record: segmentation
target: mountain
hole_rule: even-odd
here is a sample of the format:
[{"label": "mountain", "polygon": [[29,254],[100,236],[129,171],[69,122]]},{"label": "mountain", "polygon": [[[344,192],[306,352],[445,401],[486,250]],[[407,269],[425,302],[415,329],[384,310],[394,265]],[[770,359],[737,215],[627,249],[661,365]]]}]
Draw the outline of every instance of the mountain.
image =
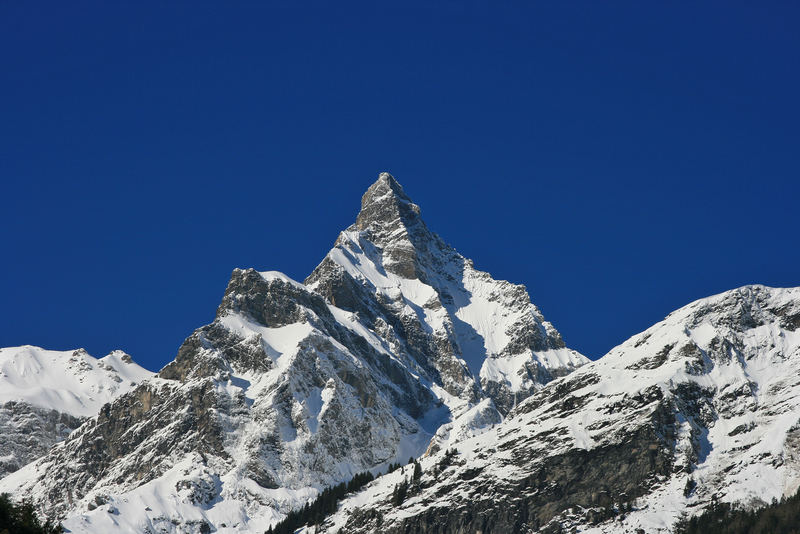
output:
[{"label": "mountain", "polygon": [[748,286],[694,302],[610,351],[607,355],[546,386],[511,411],[504,421],[482,434],[456,443],[451,451],[431,455],[422,460],[423,475],[398,507],[395,488],[411,478],[409,468],[378,478],[362,492],[346,500],[318,532],[384,533],[529,532],[670,532],[679,518],[696,514],[718,502],[756,509],[775,499],[795,494],[800,484],[800,288],[784,289]]},{"label": "mountain", "polygon": [[31,499],[49,515],[60,517],[71,532],[262,532],[293,507],[300,506],[326,486],[350,479],[356,472],[382,470],[388,465],[487,431],[516,405],[557,377],[570,373],[589,360],[565,346],[559,334],[532,303],[524,287],[492,279],[427,229],[416,206],[391,175],[384,172],[365,194],[355,224],[343,232],[321,264],[301,284],[280,273],[235,269],[213,321],[187,337],[174,359],[155,376],[109,404],[43,458],[0,481],[0,490]]},{"label": "mountain", "polygon": [[82,349],[71,351],[52,351],[32,346],[17,347],[0,348],[0,478],[14,471],[41,456],[56,443],[62,440],[88,418],[98,413],[103,405],[131,390],[135,385],[153,374],[133,362],[130,356],[121,351],[116,351],[98,360]]},{"label": "mountain", "polygon": [[394,354],[403,355],[406,363],[440,382],[449,398],[449,406],[454,409],[488,396],[502,413],[555,377],[564,375],[588,361],[585,357],[566,347],[560,335],[531,302],[524,286],[495,280],[487,273],[476,270],[472,261],[464,258],[429,230],[420,216],[420,208],[412,202],[391,174],[383,173],[362,197],[362,208],[354,224],[339,235],[333,249],[304,283],[338,307],[355,313],[388,344]]}]

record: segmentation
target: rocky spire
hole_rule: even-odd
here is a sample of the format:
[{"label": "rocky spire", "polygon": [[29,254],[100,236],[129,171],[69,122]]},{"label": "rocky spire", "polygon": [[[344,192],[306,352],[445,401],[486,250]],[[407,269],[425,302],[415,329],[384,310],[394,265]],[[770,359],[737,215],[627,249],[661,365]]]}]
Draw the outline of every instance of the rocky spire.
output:
[{"label": "rocky spire", "polygon": [[[419,372],[454,396],[468,402],[475,402],[484,394],[490,396],[503,413],[513,406],[515,397],[521,400],[553,378],[569,372],[586,361],[583,356],[566,348],[559,334],[531,302],[524,287],[493,279],[489,274],[476,270],[473,264],[429,230],[420,216],[420,210],[390,173],[382,173],[363,195],[361,209],[355,223],[340,234],[333,249],[306,280],[307,286],[338,307],[356,313],[387,342],[395,353],[419,368]],[[538,352],[548,352],[548,356],[539,358]],[[485,377],[480,376],[482,367],[486,367]]]},{"label": "rocky spire", "polygon": [[370,242],[383,249],[385,265],[388,270],[406,278],[416,278],[420,275],[419,260],[436,237],[428,230],[420,215],[420,207],[413,203],[393,176],[386,171],[379,175],[378,180],[370,186],[362,198],[360,212],[352,229],[363,232]]},{"label": "rocky spire", "polygon": [[356,225],[359,230],[365,230],[376,223],[385,224],[393,220],[406,218],[410,222],[419,217],[419,206],[413,204],[403,190],[403,188],[392,175],[387,172],[382,172],[375,183],[370,186],[361,198],[361,209],[356,220]]},{"label": "rocky spire", "polygon": [[356,220],[355,226],[359,231],[369,230],[374,234],[382,234],[393,235],[401,225],[408,229],[417,224],[422,223],[419,206],[414,204],[391,174],[384,172],[379,175],[378,180],[371,185],[362,197],[361,208]]},{"label": "rocky spire", "polygon": [[395,197],[406,202],[412,201],[405,193],[402,187],[390,173],[386,172],[381,172],[376,182],[371,185],[362,197],[362,209],[377,201],[381,198],[391,194]]}]

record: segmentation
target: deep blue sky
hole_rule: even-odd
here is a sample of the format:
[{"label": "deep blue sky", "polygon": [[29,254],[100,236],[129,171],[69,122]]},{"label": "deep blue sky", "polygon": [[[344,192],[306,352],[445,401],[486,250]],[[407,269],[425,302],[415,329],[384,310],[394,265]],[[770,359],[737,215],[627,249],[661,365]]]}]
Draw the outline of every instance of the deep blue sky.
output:
[{"label": "deep blue sky", "polygon": [[796,3],[608,3],[502,4],[483,2],[416,4],[376,2],[362,5],[234,3],[149,3],[149,7],[77,3],[0,1],[0,172],[3,200],[0,215],[0,346],[31,344],[58,349],[85,347],[97,357],[121,347],[148,368],[161,368],[193,329],[211,321],[233,267],[280,270],[301,281],[327,253],[339,231],[355,220],[361,194],[383,169],[392,172],[419,205],[430,228],[494,276],[526,284],[533,298],[571,346],[594,358],[691,300],[745,284],[800,285],[800,31],[800,9]]}]

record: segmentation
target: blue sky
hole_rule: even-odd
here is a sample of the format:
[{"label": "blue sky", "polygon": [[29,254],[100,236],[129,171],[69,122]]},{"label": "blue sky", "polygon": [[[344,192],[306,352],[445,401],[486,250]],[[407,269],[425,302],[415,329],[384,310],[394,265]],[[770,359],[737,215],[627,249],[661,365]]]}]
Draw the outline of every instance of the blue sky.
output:
[{"label": "blue sky", "polygon": [[193,329],[211,321],[233,267],[279,270],[301,281],[327,253],[339,232],[355,219],[361,195],[381,170],[391,171],[420,206],[429,227],[495,277],[525,284],[537,304],[571,346],[594,358],[691,300],[745,284],[799,286],[800,110],[800,34],[796,31],[800,10],[794,2],[645,4],[640,2],[494,3],[477,1],[430,3],[255,3],[153,2],[143,6],[98,3],[0,2],[0,165],[3,205],[0,215],[0,346],[33,344],[55,349],[85,347],[97,357],[119,347],[153,370],[167,363]]}]

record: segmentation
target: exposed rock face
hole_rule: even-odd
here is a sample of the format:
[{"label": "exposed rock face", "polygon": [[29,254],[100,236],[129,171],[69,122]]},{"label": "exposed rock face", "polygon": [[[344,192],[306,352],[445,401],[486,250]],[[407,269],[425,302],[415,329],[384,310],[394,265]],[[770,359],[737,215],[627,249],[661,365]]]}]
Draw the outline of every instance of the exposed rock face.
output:
[{"label": "exposed rock face", "polygon": [[355,224],[340,234],[332,251],[304,282],[340,308],[358,313],[364,322],[388,343],[393,352],[406,356],[408,365],[414,366],[432,382],[440,382],[447,393],[469,404],[487,396],[493,399],[495,405],[503,414],[553,378],[566,374],[587,361],[583,356],[565,347],[560,335],[532,303],[524,287],[492,279],[489,274],[474,269],[473,264],[428,230],[420,215],[420,208],[412,202],[392,176],[384,172],[362,197],[362,207]]},{"label": "exposed rock face", "polygon": [[83,419],[51,409],[37,407],[25,402],[10,401],[0,406],[0,478],[19,469],[26,464],[42,456],[56,443],[66,438],[69,433],[81,424]]},{"label": "exposed rock face", "polygon": [[751,285],[693,303],[611,351],[608,355],[545,387],[515,409],[503,422],[482,435],[456,443],[457,455],[445,458],[443,451],[423,461],[424,473],[419,486],[399,509],[387,502],[402,475],[386,475],[367,488],[372,500],[367,506],[346,502],[326,524],[326,532],[450,533],[471,532],[570,532],[573,527],[583,532],[669,532],[682,513],[697,513],[715,499],[754,507],[795,492],[800,482],[800,379],[800,334],[796,318],[800,309],[800,289],[775,289]]},{"label": "exposed rock face", "polygon": [[263,531],[287,510],[302,504],[323,487],[347,480],[358,472],[423,454],[442,423],[449,424],[435,442],[446,445],[487,431],[506,411],[554,377],[569,372],[587,360],[565,346],[559,335],[532,304],[523,287],[491,279],[428,231],[415,206],[392,177],[384,173],[364,196],[356,223],[339,237],[334,248],[303,285],[279,273],[235,269],[213,322],[195,331],[181,346],[176,357],[155,377],[110,404],[41,460],[0,482],[0,487],[30,497],[51,514],[66,518],[65,526],[74,532],[93,532],[110,529],[135,532]]},{"label": "exposed rock face", "polygon": [[51,351],[31,346],[0,348],[0,479],[43,455],[56,443],[64,439],[85,420],[97,413],[103,404],[125,393],[153,374],[134,363],[129,355],[117,350],[98,361],[82,349],[71,351]]}]

